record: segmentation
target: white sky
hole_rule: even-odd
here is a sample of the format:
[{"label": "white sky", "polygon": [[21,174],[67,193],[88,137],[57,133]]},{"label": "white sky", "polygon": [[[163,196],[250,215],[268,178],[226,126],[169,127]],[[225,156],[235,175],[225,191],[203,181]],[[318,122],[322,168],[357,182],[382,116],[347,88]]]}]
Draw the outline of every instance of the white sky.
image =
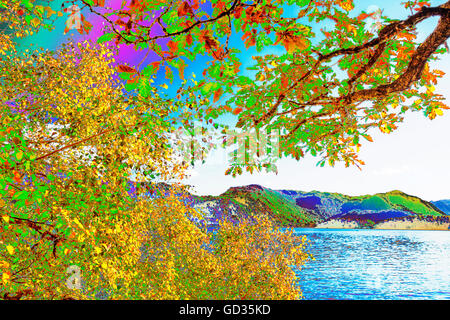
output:
[{"label": "white sky", "polygon": [[[361,171],[355,167],[345,168],[344,164],[338,164],[334,167],[315,167],[319,158],[308,156],[297,161],[287,158],[281,159],[278,163],[278,175],[264,173],[244,174],[235,178],[224,175],[227,165],[220,150],[210,154],[205,164],[196,166],[192,171],[192,176],[185,182],[194,186],[195,193],[200,194],[218,195],[226,191],[229,187],[253,184],[257,184],[274,189],[286,189],[306,191],[316,190],[327,192],[337,192],[350,195],[372,194],[394,190],[400,190],[408,194],[415,195],[427,201],[445,199],[450,199],[450,111],[444,111],[444,115],[431,120],[425,117],[422,112],[408,113],[398,129],[389,135],[381,133],[377,128],[372,131],[373,143],[366,141],[362,142],[360,157],[366,164]],[[436,87],[436,92],[443,94],[446,98],[446,104],[450,106],[450,55],[446,54],[441,61],[432,65],[447,73]]]}]

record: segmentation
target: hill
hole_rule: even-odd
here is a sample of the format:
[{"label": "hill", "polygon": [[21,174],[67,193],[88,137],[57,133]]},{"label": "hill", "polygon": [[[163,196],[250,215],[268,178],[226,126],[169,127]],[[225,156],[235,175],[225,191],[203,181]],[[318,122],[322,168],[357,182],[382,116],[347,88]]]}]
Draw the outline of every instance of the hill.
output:
[{"label": "hill", "polygon": [[224,215],[232,219],[249,218],[257,214],[263,214],[271,216],[282,227],[329,227],[376,228],[385,225],[393,226],[400,221],[403,228],[409,224],[414,228],[414,223],[420,221],[421,228],[425,225],[442,229],[447,229],[450,224],[450,220],[446,210],[450,209],[450,202],[429,202],[397,190],[371,195],[355,196],[315,191],[308,192],[288,190],[274,190],[257,185],[250,185],[239,187],[232,187],[219,196],[191,196],[193,205],[201,211],[211,226],[215,226]]},{"label": "hill", "polygon": [[441,200],[437,201],[433,201],[430,203],[433,203],[436,207],[447,215],[450,215],[450,200]]}]

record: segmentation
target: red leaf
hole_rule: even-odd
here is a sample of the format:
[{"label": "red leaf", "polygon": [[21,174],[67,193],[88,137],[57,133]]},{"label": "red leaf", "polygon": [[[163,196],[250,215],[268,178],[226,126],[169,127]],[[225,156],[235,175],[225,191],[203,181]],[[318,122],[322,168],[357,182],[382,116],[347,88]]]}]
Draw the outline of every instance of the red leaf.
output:
[{"label": "red leaf", "polygon": [[139,80],[139,76],[137,74],[133,74],[130,78],[131,79],[127,80],[127,84],[133,83],[137,83]]},{"label": "red leaf", "polygon": [[233,114],[237,115],[238,114],[242,112],[243,110],[243,109],[239,107],[237,108],[233,111]]},{"label": "red leaf", "polygon": [[118,67],[118,71],[121,72],[133,73],[137,73],[137,72],[134,68],[124,65],[119,65]]},{"label": "red leaf", "polygon": [[155,70],[156,73],[159,69],[161,61],[156,61],[151,63],[152,66]]},{"label": "red leaf", "polygon": [[126,24],[125,29],[128,34],[130,30],[131,30],[132,26],[132,20],[130,19]]},{"label": "red leaf", "polygon": [[243,8],[244,7],[240,6],[236,8],[234,12],[234,17],[237,19],[239,19],[242,13]]},{"label": "red leaf", "polygon": [[177,52],[178,50],[178,46],[177,42],[175,42],[171,40],[170,40],[167,45],[170,49],[170,52],[173,53]]},{"label": "red leaf", "polygon": [[86,34],[90,34],[89,33],[92,28],[92,24],[86,20],[83,16],[84,15],[81,15],[82,25],[82,30],[83,28],[86,33]]},{"label": "red leaf", "polygon": [[185,64],[183,60],[180,59],[180,61],[178,67],[179,75],[182,80],[184,80],[184,70],[187,65]]},{"label": "red leaf", "polygon": [[209,52],[211,49],[216,47],[217,45],[216,40],[213,39],[209,34],[210,31],[208,30],[202,30],[202,31],[199,37],[199,42],[204,42],[205,44],[205,49]]},{"label": "red leaf", "polygon": [[184,1],[178,8],[177,12],[179,17],[181,17],[187,15],[189,13],[192,17],[193,15],[193,11],[188,2]]},{"label": "red leaf", "polygon": [[132,9],[136,8],[141,7],[141,4],[139,0],[131,0],[130,4],[130,8]]},{"label": "red leaf", "polygon": [[94,0],[94,4],[95,6],[99,6],[103,7],[105,4],[105,0]]},{"label": "red leaf", "polygon": [[193,38],[191,34],[187,34],[186,39],[187,44],[190,45],[192,44],[193,40]]},{"label": "red leaf", "polygon": [[244,40],[253,33],[249,32],[251,31],[246,31],[248,32],[245,32],[241,38],[243,40]]},{"label": "red leaf", "polygon": [[363,13],[361,14],[357,17],[358,22],[359,21],[361,21],[365,19],[370,16],[370,14],[364,13]]},{"label": "red leaf", "polygon": [[425,1],[420,1],[422,2],[418,2],[418,6],[422,7],[425,6],[431,6],[431,4],[429,2]]},{"label": "red leaf", "polygon": [[208,36],[207,35],[204,39],[205,43],[205,49],[208,51],[217,46],[217,45],[216,41]]},{"label": "red leaf", "polygon": [[232,112],[232,108],[230,106],[226,105],[222,107],[224,108],[224,109],[229,112]]},{"label": "red leaf", "polygon": [[192,7],[193,10],[197,10],[199,7],[199,0],[194,0],[194,3]]},{"label": "red leaf", "polygon": [[369,135],[365,135],[367,136],[364,136],[368,141],[373,142],[373,140],[371,136]]},{"label": "red leaf", "polygon": [[214,101],[214,103],[218,101],[220,97],[223,93],[223,92],[222,88],[219,88],[214,94],[213,103]]},{"label": "red leaf", "polygon": [[221,10],[225,7],[225,3],[221,1],[218,1],[215,6],[216,7]]},{"label": "red leaf", "polygon": [[125,27],[126,25],[127,24],[123,21],[119,19],[120,20],[115,21],[115,24]]},{"label": "red leaf", "polygon": [[288,79],[284,76],[283,75],[281,79],[282,87],[284,88],[288,87],[289,83]]},{"label": "red leaf", "polygon": [[[216,51],[212,52],[213,57],[218,60],[222,60],[224,58],[225,54],[225,53],[222,47],[219,47]],[[223,74],[223,70],[220,75],[221,77]]]}]

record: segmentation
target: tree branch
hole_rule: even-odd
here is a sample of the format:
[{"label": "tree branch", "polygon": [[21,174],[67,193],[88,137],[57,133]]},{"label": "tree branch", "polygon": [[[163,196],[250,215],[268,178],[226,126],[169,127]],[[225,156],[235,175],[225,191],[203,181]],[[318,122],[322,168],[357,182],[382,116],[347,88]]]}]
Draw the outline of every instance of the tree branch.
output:
[{"label": "tree branch", "polygon": [[[346,105],[358,102],[385,97],[391,93],[398,92],[408,89],[414,81],[419,80],[428,59],[437,49],[441,45],[450,37],[450,1],[440,7],[423,7],[422,10],[403,21],[394,22],[387,26],[381,30],[378,37],[362,45],[337,50],[322,56],[318,51],[319,56],[318,60],[310,70],[297,80],[286,90],[281,93],[277,101],[271,109],[258,120],[255,121],[255,125],[267,119],[276,114],[276,110],[288,93],[291,90],[315,72],[322,63],[334,57],[341,55],[355,54],[371,47],[378,46],[368,63],[359,69],[357,73],[348,81],[350,85],[367,71],[372,66],[373,66],[382,54],[386,46],[386,42],[400,32],[430,17],[438,15],[441,17],[437,26],[427,39],[416,50],[413,54],[406,71],[392,83],[385,85],[381,85],[375,88],[369,89],[365,89],[332,99],[330,104],[340,105],[344,100]],[[318,113],[301,120],[294,127],[283,139],[289,139],[304,124],[309,121],[327,114],[330,115],[330,111],[325,113]]]},{"label": "tree branch", "polygon": [[446,40],[450,37],[450,9],[446,9],[441,12],[442,16],[436,28],[429,36],[416,50],[412,55],[411,59],[405,72],[401,75],[393,82],[385,85],[381,85],[375,88],[362,90],[347,95],[344,99],[347,103],[351,103],[357,101],[371,100],[372,99],[385,97],[390,94],[408,89],[415,81],[419,80],[429,57],[437,50],[440,45],[444,44]]}]

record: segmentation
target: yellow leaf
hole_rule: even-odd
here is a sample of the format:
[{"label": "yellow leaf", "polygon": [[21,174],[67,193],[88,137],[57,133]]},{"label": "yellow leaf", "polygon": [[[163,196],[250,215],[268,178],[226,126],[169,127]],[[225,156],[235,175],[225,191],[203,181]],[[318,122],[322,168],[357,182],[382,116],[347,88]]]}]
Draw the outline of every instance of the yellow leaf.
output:
[{"label": "yellow leaf", "polygon": [[2,275],[2,282],[5,284],[9,281],[10,277],[11,276],[7,273],[5,271]]},{"label": "yellow leaf", "polygon": [[437,115],[442,116],[443,115],[443,111],[440,109],[436,109],[435,112]]},{"label": "yellow leaf", "polygon": [[74,219],[75,224],[76,224],[82,229],[84,229],[82,224],[81,224],[77,218]]},{"label": "yellow leaf", "polygon": [[429,119],[434,119],[436,116],[435,110],[431,110],[433,111],[428,115]]},{"label": "yellow leaf", "polygon": [[353,1],[351,0],[344,0],[338,3],[341,8],[347,11],[351,11],[354,7],[353,5]]},{"label": "yellow leaf", "polygon": [[7,245],[6,250],[7,248],[7,250],[10,255],[13,255],[15,251],[14,247],[10,246],[12,245]]},{"label": "yellow leaf", "polygon": [[2,216],[3,220],[7,223],[9,223],[10,219],[10,217],[6,215]]},{"label": "yellow leaf", "polygon": [[20,151],[16,153],[16,157],[18,161],[21,161],[23,157],[23,155],[24,155],[22,151]]},{"label": "yellow leaf", "polygon": [[432,93],[435,91],[435,87],[432,85],[428,87],[427,86],[427,91],[428,91]]},{"label": "yellow leaf", "polygon": [[4,261],[1,261],[0,259],[0,267],[3,268],[9,268],[10,264],[8,262]]},{"label": "yellow leaf", "polygon": [[40,19],[36,17],[35,17],[30,21],[34,28],[35,27],[38,25],[39,25],[40,21]]},{"label": "yellow leaf", "polygon": [[[353,33],[354,36],[357,36],[357,32],[356,28],[352,25],[348,25],[347,28],[348,31]],[[348,9],[347,11],[349,11]]]}]

